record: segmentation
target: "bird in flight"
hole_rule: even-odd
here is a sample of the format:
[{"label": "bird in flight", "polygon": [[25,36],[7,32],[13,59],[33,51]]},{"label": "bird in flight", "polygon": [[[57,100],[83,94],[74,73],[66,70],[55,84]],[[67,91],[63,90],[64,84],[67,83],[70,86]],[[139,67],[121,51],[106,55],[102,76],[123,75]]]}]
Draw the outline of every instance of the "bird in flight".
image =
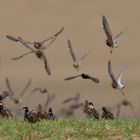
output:
[{"label": "bird in flight", "polygon": [[[44,40],[39,42],[37,41],[32,42],[28,42],[24,41],[21,37],[16,37],[18,38],[9,35],[5,36],[10,40],[21,43],[24,46],[28,49],[30,50],[30,51],[23,54],[17,57],[11,59],[13,60],[17,60],[24,57],[25,56],[29,54],[30,54],[34,53],[37,57],[38,58],[43,60],[44,61],[44,65],[47,73],[49,74],[47,75],[51,75],[50,66],[49,66],[47,58],[44,52],[44,50],[48,48],[55,40],[60,33],[64,30],[64,27],[59,30],[61,31],[59,31],[52,36]],[[32,44],[33,46],[33,47],[31,46]]]},{"label": "bird in flight", "polygon": [[123,83],[122,82],[123,77],[124,73],[124,71],[126,67],[123,67],[119,74],[117,78],[115,78],[115,77],[112,70],[111,62],[109,59],[108,64],[108,72],[111,78],[112,82],[112,86],[115,90],[116,89],[120,90],[123,95],[125,95],[123,91],[123,90],[125,87]]},{"label": "bird in flight", "polygon": [[11,100],[13,100],[15,104],[20,104],[22,102],[22,98],[25,93],[31,84],[32,80],[30,79],[27,83],[25,87],[19,95],[19,96],[15,94],[15,93],[12,89],[11,85],[8,78],[5,79],[8,90],[9,91],[7,91],[9,96]]},{"label": "bird in flight", "polygon": [[78,75],[67,77],[63,80],[70,80],[74,79],[78,77],[80,77],[84,79],[89,79],[96,83],[99,83],[100,82],[98,78],[93,77],[87,74],[85,74],[83,73]]},{"label": "bird in flight", "polygon": [[71,41],[70,40],[66,41],[68,42],[68,47],[73,60],[74,61],[73,66],[75,69],[79,70],[80,66],[80,65],[83,61],[92,51],[93,50],[90,50],[83,55],[80,59],[77,59],[77,58],[72,47]]},{"label": "bird in flight", "polygon": [[103,28],[107,38],[106,43],[107,46],[110,47],[110,52],[111,54],[114,48],[118,47],[117,44],[117,40],[124,32],[127,28],[123,29],[125,30],[119,33],[114,37],[113,36],[108,23],[107,19],[103,14],[102,19]]}]

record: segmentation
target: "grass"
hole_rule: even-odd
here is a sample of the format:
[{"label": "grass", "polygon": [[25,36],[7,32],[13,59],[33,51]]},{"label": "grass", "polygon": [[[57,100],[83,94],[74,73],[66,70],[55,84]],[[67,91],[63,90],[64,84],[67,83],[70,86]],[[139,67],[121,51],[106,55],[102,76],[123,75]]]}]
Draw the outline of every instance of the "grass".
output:
[{"label": "grass", "polygon": [[94,121],[90,119],[60,119],[53,121],[44,121],[38,122],[34,124],[29,124],[31,123],[26,122],[22,119],[13,118],[11,119],[0,119],[0,140],[45,140],[78,140],[76,139],[83,140],[112,140],[135,140],[140,139],[140,120],[136,119],[129,119],[125,120],[121,119],[109,120],[104,120]]}]

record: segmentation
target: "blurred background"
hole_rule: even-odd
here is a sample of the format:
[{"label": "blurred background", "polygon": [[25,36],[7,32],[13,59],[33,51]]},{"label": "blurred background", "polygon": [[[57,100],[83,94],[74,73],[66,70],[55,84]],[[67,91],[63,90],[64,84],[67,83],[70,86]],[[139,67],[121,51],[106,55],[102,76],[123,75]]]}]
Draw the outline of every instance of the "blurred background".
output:
[{"label": "blurred background", "polygon": [[[34,87],[45,87],[52,93],[56,93],[57,96],[54,101],[49,106],[53,108],[54,112],[58,112],[62,107],[62,101],[67,98],[73,96],[79,91],[81,96],[80,100],[83,102],[87,99],[93,102],[96,108],[100,110],[102,106],[112,106],[124,99],[131,101],[134,105],[138,117],[140,114],[140,108],[139,104],[140,100],[139,86],[140,80],[140,74],[139,76],[140,67],[139,63],[140,57],[140,48],[139,44],[140,36],[140,7],[139,9],[140,1],[138,0],[119,0],[115,1],[111,0],[106,1],[100,0],[26,0],[22,1],[16,0],[8,1],[10,0],[0,0],[0,56],[1,60],[0,75],[0,91],[6,90],[5,77],[8,77],[15,92],[19,94],[27,82],[31,77],[33,81],[31,86],[23,98],[23,104],[32,107],[40,103],[46,102],[46,95],[35,94],[29,98],[27,98],[29,93],[33,90]],[[64,26],[64,31],[58,37],[54,43],[45,51],[47,57],[51,68],[52,76],[47,75],[42,62],[33,55],[28,55],[28,56],[16,61],[11,61],[11,58],[18,56],[23,53],[29,50],[20,44],[11,41],[6,38],[5,35],[19,36],[28,41],[41,41],[51,36],[62,28]],[[114,35],[115,35],[128,27],[128,30],[118,40],[119,47],[114,50],[112,55],[110,55],[109,50],[105,43],[106,37],[102,28],[102,15],[106,16],[110,25],[110,27]],[[124,80],[125,86],[125,97],[118,90],[114,90],[111,86],[111,81],[107,69],[107,63],[110,58],[112,62],[114,74],[117,75],[124,64],[127,64],[127,68],[125,72]],[[77,57],[80,57],[91,48],[93,51],[85,60],[79,72],[76,71],[72,66],[73,62],[69,53],[67,43],[67,39],[70,39]],[[65,77],[78,74],[83,72],[99,78],[101,82],[98,84],[94,83],[89,80],[83,80],[79,78],[71,81],[64,81]],[[125,116],[132,116],[131,110],[128,108],[124,108],[120,115]],[[8,97],[5,102],[7,108],[14,108],[14,104]]]}]

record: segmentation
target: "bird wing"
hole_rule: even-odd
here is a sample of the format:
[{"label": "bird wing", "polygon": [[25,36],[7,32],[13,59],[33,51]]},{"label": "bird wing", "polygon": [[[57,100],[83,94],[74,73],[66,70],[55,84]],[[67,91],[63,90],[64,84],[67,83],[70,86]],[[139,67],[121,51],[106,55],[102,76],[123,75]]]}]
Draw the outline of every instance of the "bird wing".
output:
[{"label": "bird wing", "polygon": [[101,82],[100,81],[99,79],[91,76],[87,74],[85,75],[94,82],[97,83]]},{"label": "bird wing", "polygon": [[79,60],[79,64],[83,62],[82,61],[93,51],[91,50],[90,50],[84,54]]},{"label": "bird wing", "polygon": [[55,40],[60,33],[64,30],[64,27],[62,27],[59,31],[52,36],[46,39],[41,42],[38,43],[40,43],[42,47],[40,48],[43,49],[48,48]]},{"label": "bird wing", "polygon": [[42,57],[44,61],[44,63],[45,69],[49,76],[50,74],[51,76],[51,72],[49,64],[45,54],[43,53],[42,52]]},{"label": "bird wing", "polygon": [[103,28],[104,30],[106,35],[108,40],[110,40],[113,44],[113,38],[112,33],[109,27],[109,25],[105,16],[103,14],[102,19]]},{"label": "bird wing", "polygon": [[67,77],[63,80],[71,80],[77,77],[80,77],[81,75],[82,74],[74,76]]},{"label": "bird wing", "polygon": [[69,97],[71,98],[68,98],[63,101],[62,100],[62,104],[68,103],[69,102],[75,100],[75,98],[73,97]]},{"label": "bird wing", "polygon": [[5,79],[7,87],[9,91],[9,95],[12,100],[15,100],[16,96],[11,87],[11,85],[8,78]]},{"label": "bird wing", "polygon": [[122,84],[123,76],[124,76],[124,72],[126,68],[126,65],[124,65],[121,70],[118,76],[117,77],[117,82],[121,84]]},{"label": "bird wing", "polygon": [[10,40],[17,42],[19,42],[27,48],[33,51],[35,51],[32,47],[28,45],[28,41],[27,43],[20,37],[15,38],[15,37],[9,35],[5,36]]},{"label": "bird wing", "polygon": [[127,26],[124,30],[115,36],[114,40],[118,40],[116,39],[121,36],[128,28]]},{"label": "bird wing", "polygon": [[17,42],[19,41],[19,39],[15,37],[9,35],[5,36],[10,40]]},{"label": "bird wing", "polygon": [[109,59],[108,64],[108,72],[113,82],[114,80],[116,83],[116,78],[115,78],[112,70],[111,61]]},{"label": "bird wing", "polygon": [[30,52],[25,53],[17,57],[12,58],[11,60],[16,60],[20,59],[29,54],[34,53],[34,51],[30,51]]},{"label": "bird wing", "polygon": [[24,95],[27,89],[28,89],[32,82],[32,79],[30,79],[27,83],[25,87],[21,93],[20,94],[20,98]]},{"label": "bird wing", "polygon": [[68,40],[68,47],[73,60],[75,63],[77,61],[76,56],[72,47],[71,42],[72,41]]}]

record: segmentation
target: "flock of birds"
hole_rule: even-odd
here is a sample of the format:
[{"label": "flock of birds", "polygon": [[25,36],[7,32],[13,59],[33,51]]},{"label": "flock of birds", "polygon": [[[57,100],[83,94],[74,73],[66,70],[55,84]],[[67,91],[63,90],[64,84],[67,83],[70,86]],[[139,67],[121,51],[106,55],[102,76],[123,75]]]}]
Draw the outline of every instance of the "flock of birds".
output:
[{"label": "flock of birds", "polygon": [[[19,43],[23,46],[27,48],[29,51],[17,57],[12,58],[13,61],[18,60],[28,55],[29,54],[35,54],[39,59],[43,60],[45,69],[48,75],[51,76],[51,71],[50,66],[44,51],[50,46],[63,31],[64,27],[52,36],[42,41],[38,41],[30,42],[26,41],[21,37],[14,37],[10,35],[5,36],[10,40],[14,42]],[[27,107],[25,106],[21,108],[24,110],[24,119],[29,121],[33,123],[42,119],[55,119],[56,117],[53,113],[52,108],[48,108],[48,111],[47,108],[49,103],[53,101],[56,96],[55,94],[50,94],[50,92],[45,88],[43,89],[39,87],[35,87],[29,95],[29,97],[35,92],[39,92],[42,94],[46,94],[47,92],[47,99],[45,103],[44,102],[45,109],[43,109],[42,105],[38,105],[35,110],[31,110]],[[79,102],[80,94],[78,93],[77,92],[76,97],[72,97],[67,99],[62,102],[62,104],[67,104],[65,103],[74,102],[66,109],[64,108],[59,112],[66,115],[64,116],[71,116],[73,115],[75,110],[82,106],[83,107],[83,111],[87,116],[89,118],[99,119],[100,117],[99,113],[95,108],[92,102],[85,100],[85,103],[83,103]],[[32,80],[30,79],[27,83],[25,87],[19,95],[16,95],[11,86],[10,82],[8,78],[5,79],[8,91],[3,91],[3,94],[0,95],[0,115],[2,116],[11,117],[13,116],[9,110],[3,105],[3,100],[8,96],[12,100],[13,100],[15,104],[20,105],[23,96],[31,84]],[[115,37],[113,36],[108,23],[107,19],[103,14],[102,19],[102,21],[103,29],[107,38],[106,40],[106,44],[110,49],[110,54],[112,54],[114,48],[118,47],[117,45],[117,41],[120,36],[124,33],[124,31],[119,33]],[[125,95],[123,91],[125,87],[122,81],[123,79],[124,72],[126,68],[126,66],[123,67],[117,77],[115,77],[113,73],[111,60],[108,60],[108,72],[110,77],[112,81],[112,87],[121,91],[122,95]],[[68,45],[69,51],[73,61],[73,66],[78,72],[81,64],[86,57],[91,53],[92,53],[92,50],[87,51],[81,58],[77,59],[70,40],[67,41]],[[67,77],[63,79],[68,81],[80,77],[83,79],[88,79],[96,83],[98,83],[101,81],[96,77],[94,77],[84,73],[80,73],[82,74]],[[130,106],[134,115],[135,115],[134,107],[133,106],[129,101],[125,100],[117,104],[114,108],[117,108],[117,116],[119,116],[120,110],[121,105],[127,106],[128,105]],[[101,116],[101,117],[105,119],[114,119],[114,115],[105,107],[101,107],[103,112]]]}]

